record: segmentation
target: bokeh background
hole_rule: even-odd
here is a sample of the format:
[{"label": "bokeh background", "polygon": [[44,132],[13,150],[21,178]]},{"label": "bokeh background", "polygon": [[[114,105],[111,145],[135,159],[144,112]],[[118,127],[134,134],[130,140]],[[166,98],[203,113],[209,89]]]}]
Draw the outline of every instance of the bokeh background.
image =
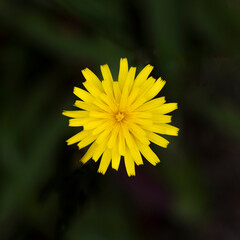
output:
[{"label": "bokeh background", "polygon": [[[0,0],[0,77],[1,107],[0,130],[0,239],[33,239],[88,240],[129,239],[199,239],[240,240],[240,82],[240,2],[236,0],[151,0],[145,1],[107,0]],[[173,124],[181,129],[178,137],[167,137],[171,142],[166,150],[152,146],[162,161],[156,168],[147,163],[136,168],[136,177],[128,178],[122,162],[119,173],[109,168],[105,176],[97,173],[98,165],[90,161],[83,167],[78,161],[87,149],[79,152],[76,145],[68,147],[64,141],[79,130],[68,127],[68,119],[60,114],[63,109],[71,110],[75,97],[72,92],[74,86],[81,86],[83,79],[81,69],[88,67],[100,76],[99,64],[109,63],[113,76],[117,77],[120,57],[127,57],[130,65],[137,66],[139,71],[144,65],[150,63],[155,66],[153,73],[154,77],[162,76],[167,82],[162,92],[168,102],[179,102],[179,109],[173,113]]]}]

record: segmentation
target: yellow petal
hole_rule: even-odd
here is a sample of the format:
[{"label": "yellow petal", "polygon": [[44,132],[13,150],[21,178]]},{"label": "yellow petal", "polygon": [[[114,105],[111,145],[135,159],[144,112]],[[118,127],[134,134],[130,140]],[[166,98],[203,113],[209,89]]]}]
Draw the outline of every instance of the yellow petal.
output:
[{"label": "yellow petal", "polygon": [[69,122],[69,126],[74,127],[78,127],[83,126],[85,123],[90,122],[88,121],[92,119],[88,117],[84,117],[86,118],[82,118],[70,119]]},{"label": "yellow petal", "polygon": [[136,68],[131,67],[127,76],[126,80],[125,80],[122,92],[120,103],[120,109],[123,110],[126,106],[128,98],[129,93],[132,87],[133,81],[135,76],[136,70]]},{"label": "yellow petal", "polygon": [[115,146],[112,150],[112,168],[116,170],[118,170],[121,158],[121,157],[120,153],[119,155],[118,144],[115,144]]},{"label": "yellow petal", "polygon": [[100,125],[93,130],[92,134],[95,135],[99,134],[100,133],[106,129],[111,128],[112,124],[112,122],[110,121],[106,121],[106,122]]},{"label": "yellow petal", "polygon": [[137,76],[135,80],[134,87],[140,86],[145,80],[146,82],[146,80],[153,69],[153,65],[152,67],[149,63],[147,66],[145,66],[142,70]]},{"label": "yellow petal", "polygon": [[131,112],[137,109],[145,102],[146,102],[146,99],[142,96],[143,97],[138,97],[134,103],[129,106],[128,105],[128,110]]},{"label": "yellow petal", "polygon": [[94,129],[100,126],[108,120],[106,119],[96,119],[92,120],[89,120],[83,124],[84,128],[84,130],[89,130]]},{"label": "yellow petal", "polygon": [[128,96],[128,94],[131,90],[134,80],[136,71],[136,67],[131,67],[129,71],[125,81],[124,84],[122,92],[122,95],[124,95]]},{"label": "yellow petal", "polygon": [[149,100],[155,97],[161,90],[164,86],[166,82],[167,81],[165,81],[160,78],[154,83],[154,84],[152,88],[150,89],[149,90],[146,94],[145,97],[148,101]]},{"label": "yellow petal", "polygon": [[89,111],[94,111],[98,110],[98,108],[88,103],[78,100],[76,102],[75,100],[74,106],[75,106],[81,109]]},{"label": "yellow petal", "polygon": [[100,89],[95,85],[91,84],[90,82],[86,81],[87,82],[83,82],[84,87],[85,87],[92,96],[97,97],[102,93],[104,92],[100,90],[102,89]]},{"label": "yellow petal", "polygon": [[140,90],[139,95],[139,97],[143,96],[153,87],[156,80],[155,78],[151,77],[148,78],[148,79],[144,81],[142,85],[139,86]]},{"label": "yellow petal", "polygon": [[166,104],[165,104],[161,106],[155,110],[157,113],[164,114],[171,112],[177,109],[178,108],[178,104],[176,103],[168,103]]},{"label": "yellow petal", "polygon": [[78,118],[85,117],[89,116],[89,112],[85,111],[77,110],[73,111],[63,111],[62,114],[68,117],[74,118]]},{"label": "yellow petal", "polygon": [[84,165],[88,160],[90,160],[94,153],[96,148],[96,143],[94,142],[89,148],[82,158],[81,157],[81,161]]},{"label": "yellow petal", "polygon": [[137,111],[141,111],[143,112],[152,110],[159,107],[165,103],[165,97],[159,97],[161,98],[156,98],[150,101],[145,103],[141,106],[138,109],[137,107]]},{"label": "yellow petal", "polygon": [[107,129],[98,135],[97,138],[96,142],[99,144],[101,144],[103,142],[107,143],[107,141],[109,138],[110,133],[112,130],[112,128],[109,128]]},{"label": "yellow petal", "polygon": [[118,135],[119,150],[119,153],[123,156],[125,153],[125,140],[122,132],[122,128],[121,128]]},{"label": "yellow petal", "polygon": [[113,100],[111,99],[110,98],[110,97],[104,94],[100,94],[100,96],[99,96],[107,105],[107,106],[111,107],[110,108],[113,112],[117,111],[117,107]]},{"label": "yellow petal", "polygon": [[[136,96],[133,102],[129,107],[129,110],[132,111],[133,111],[139,107],[147,101],[146,97],[145,96],[147,92],[148,92],[150,88],[151,89],[154,84],[155,80],[155,79],[151,77],[143,83],[142,86],[138,87],[140,88],[140,90]],[[130,96],[131,98],[131,95]]]},{"label": "yellow petal", "polygon": [[111,159],[111,151],[110,149],[106,149],[102,156],[102,157],[98,171],[100,173],[105,174],[108,167],[110,163]]},{"label": "yellow petal", "polygon": [[135,165],[130,153],[128,149],[126,149],[126,154],[124,156],[124,160],[126,169],[128,176],[135,176]]},{"label": "yellow petal", "polygon": [[129,128],[129,129],[135,138],[137,139],[144,144],[149,145],[150,143],[146,137],[146,133],[145,132],[142,128],[135,124],[130,122],[127,123],[127,124]]},{"label": "yellow petal", "polygon": [[154,117],[152,119],[154,124],[168,123],[172,122],[171,121],[172,116],[168,115],[154,115]]},{"label": "yellow petal", "polygon": [[97,108],[95,108],[99,111],[103,111],[102,110],[107,112],[110,113],[112,112],[111,108],[99,99],[97,98],[96,98],[93,103],[95,105],[96,105]]},{"label": "yellow petal", "polygon": [[90,102],[90,104],[93,100],[93,97],[86,91],[80,88],[76,87],[74,87],[74,91],[73,92],[74,94],[85,102]]},{"label": "yellow petal", "polygon": [[152,132],[147,132],[147,136],[150,141],[162,147],[166,148],[169,143],[169,141],[168,141],[164,138]]},{"label": "yellow petal", "polygon": [[139,165],[143,164],[142,159],[142,158],[139,152],[136,144],[134,139],[125,125],[122,125],[123,133],[123,135],[126,141],[127,147],[131,150],[129,151],[132,157],[136,163],[138,165]]},{"label": "yellow petal", "polygon": [[138,118],[145,118],[143,119],[148,118],[150,118],[150,120],[153,116],[154,115],[150,112],[145,111],[143,112],[139,112],[141,111],[137,112],[135,111],[131,114],[133,118],[133,119]]},{"label": "yellow petal", "polygon": [[95,141],[96,137],[97,136],[89,135],[88,136],[83,139],[83,140],[78,143],[78,145],[79,149],[83,148],[90,144],[94,141]]},{"label": "yellow petal", "polygon": [[113,81],[112,75],[108,65],[106,63],[105,65],[101,65],[100,68],[102,73],[103,79],[107,82],[108,82],[112,83]]},{"label": "yellow petal", "polygon": [[84,130],[80,132],[68,139],[67,142],[68,145],[71,145],[82,140],[83,139],[90,134],[89,133],[88,131],[84,131]]},{"label": "yellow petal", "polygon": [[172,126],[168,124],[156,124],[158,125],[154,125],[152,128],[152,131],[160,134],[168,135],[177,136],[178,134],[179,128]]},{"label": "yellow petal", "polygon": [[107,147],[107,144],[103,143],[99,143],[101,144],[97,144],[95,151],[92,158],[94,158],[92,159],[96,162],[100,157]]},{"label": "yellow petal", "polygon": [[144,130],[136,124],[133,122],[128,121],[127,123],[126,123],[131,131],[132,128],[133,132],[139,133],[141,136],[145,136],[146,134]]},{"label": "yellow petal", "polygon": [[156,165],[159,161],[160,162],[159,158],[157,156],[151,149],[149,146],[145,145],[138,141],[136,141],[137,144],[139,149],[142,154],[152,165]]},{"label": "yellow petal", "polygon": [[89,81],[92,85],[97,86],[98,89],[101,90],[102,90],[102,87],[101,82],[98,78],[92,71],[87,68],[86,67],[83,71],[82,69],[82,73],[84,77],[87,80],[85,81]]},{"label": "yellow petal", "polygon": [[121,93],[119,85],[119,82],[113,82],[113,88],[115,99],[117,103],[120,103]]},{"label": "yellow petal", "polygon": [[90,113],[89,111],[89,116],[95,118],[99,118],[110,119],[111,117],[111,115],[109,113],[97,111],[91,111]]},{"label": "yellow petal", "polygon": [[119,124],[116,124],[112,131],[112,132],[108,141],[108,146],[111,150],[113,148],[114,144],[115,143],[118,136],[119,131],[120,127]]},{"label": "yellow petal", "polygon": [[100,66],[102,74],[104,81],[102,81],[102,85],[104,90],[109,97],[113,100],[114,99],[113,94],[113,80],[111,72],[108,65],[106,64]]},{"label": "yellow petal", "polygon": [[103,82],[102,80],[102,85],[105,92],[108,97],[113,101],[114,99],[113,87],[113,83],[109,81],[104,80]]},{"label": "yellow petal", "polygon": [[139,94],[140,92],[140,88],[138,87],[136,87],[131,90],[133,91],[131,91],[127,101],[127,105],[131,105],[136,99],[136,98]]},{"label": "yellow petal", "polygon": [[124,85],[124,83],[127,77],[128,73],[128,62],[126,58],[121,58],[120,61],[120,65],[118,79],[120,90],[122,90]]},{"label": "yellow petal", "polygon": [[152,120],[148,119],[142,119],[136,118],[135,120],[134,118],[134,123],[138,124],[139,125],[144,128],[145,126],[146,128],[145,129],[153,125],[153,124]]}]

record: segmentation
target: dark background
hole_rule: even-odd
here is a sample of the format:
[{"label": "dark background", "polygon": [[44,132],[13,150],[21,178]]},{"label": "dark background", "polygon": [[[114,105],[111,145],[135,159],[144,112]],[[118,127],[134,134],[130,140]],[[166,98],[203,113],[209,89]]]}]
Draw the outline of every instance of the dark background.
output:
[{"label": "dark background", "polygon": [[[236,0],[150,0],[146,1],[108,0],[0,0],[0,89],[1,93],[0,146],[0,239],[68,239],[72,240],[79,239],[141,239],[199,239],[240,240],[240,143],[240,67],[240,2]],[[154,150],[161,159],[161,163],[154,167],[147,162],[136,169],[137,176],[128,178],[122,162],[119,173],[109,168],[105,176],[97,173],[98,164],[91,161],[83,166],[78,162],[86,149],[78,151],[76,145],[69,147],[64,141],[79,130],[68,127],[68,119],[60,114],[63,109],[70,110],[75,99],[72,90],[74,86],[80,86],[83,79],[81,69],[88,67],[100,76],[99,64],[108,63],[115,77],[117,77],[120,57],[128,57],[129,65],[137,66],[139,71],[144,65],[150,63],[155,66],[152,76],[157,77],[162,76],[167,82],[162,92],[168,102],[179,102],[179,109],[173,113],[173,124],[181,129],[178,137],[168,137],[170,144],[168,148],[164,149],[153,146]]]}]

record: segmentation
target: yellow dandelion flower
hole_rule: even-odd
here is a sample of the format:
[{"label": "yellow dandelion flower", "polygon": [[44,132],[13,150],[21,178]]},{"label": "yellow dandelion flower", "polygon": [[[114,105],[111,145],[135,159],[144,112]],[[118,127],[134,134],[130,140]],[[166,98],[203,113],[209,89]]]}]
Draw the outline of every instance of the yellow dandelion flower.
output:
[{"label": "yellow dandelion flower", "polygon": [[77,100],[74,105],[81,110],[71,111],[63,111],[63,115],[70,117],[69,126],[74,127],[82,127],[84,129],[66,141],[68,145],[78,143],[79,150],[91,144],[91,145],[81,160],[84,164],[92,158],[95,162],[101,157],[98,171],[104,175],[110,163],[113,169],[118,170],[121,158],[124,158],[125,165],[128,176],[135,176],[135,164],[139,165],[143,164],[142,156],[154,166],[160,161],[156,154],[150,148],[150,142],[166,148],[169,142],[158,134],[177,136],[179,129],[168,124],[171,122],[171,116],[166,114],[178,108],[176,103],[165,103],[165,97],[154,98],[161,90],[166,82],[160,78],[157,80],[149,76],[153,68],[151,65],[147,65],[135,78],[136,70],[135,66],[128,69],[128,63],[126,58],[120,60],[120,65],[118,81],[114,81],[108,65],[102,65],[101,70],[104,81],[100,81],[98,77],[91,71],[87,68],[81,71],[86,80],[83,84],[86,90],[75,87],[73,93],[81,100]]}]

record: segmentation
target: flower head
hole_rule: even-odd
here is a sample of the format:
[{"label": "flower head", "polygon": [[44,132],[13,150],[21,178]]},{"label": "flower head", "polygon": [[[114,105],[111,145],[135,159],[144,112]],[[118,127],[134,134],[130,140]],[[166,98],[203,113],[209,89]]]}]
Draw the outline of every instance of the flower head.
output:
[{"label": "flower head", "polygon": [[98,171],[104,175],[110,163],[114,169],[118,170],[121,158],[124,158],[125,165],[128,176],[135,175],[135,164],[139,165],[143,164],[142,156],[152,164],[155,165],[160,161],[156,154],[149,147],[150,141],[162,147],[166,148],[169,142],[158,134],[172,135],[177,136],[179,128],[167,124],[171,122],[171,116],[166,114],[178,108],[176,103],[165,103],[165,97],[154,98],[161,90],[166,83],[161,78],[155,79],[149,76],[153,68],[151,65],[147,65],[135,78],[136,70],[135,66],[128,69],[128,63],[126,58],[120,60],[120,65],[118,81],[114,81],[108,65],[102,65],[101,70],[104,81],[100,81],[98,77],[91,71],[87,68],[81,71],[86,80],[83,84],[86,90],[75,87],[73,93],[81,100],[77,100],[74,105],[81,110],[71,111],[63,111],[63,115],[70,117],[69,126],[74,127],[83,127],[83,130],[67,140],[68,145],[78,143],[79,149],[91,145],[81,160],[84,164],[92,158],[96,162],[101,156],[101,160]]}]

